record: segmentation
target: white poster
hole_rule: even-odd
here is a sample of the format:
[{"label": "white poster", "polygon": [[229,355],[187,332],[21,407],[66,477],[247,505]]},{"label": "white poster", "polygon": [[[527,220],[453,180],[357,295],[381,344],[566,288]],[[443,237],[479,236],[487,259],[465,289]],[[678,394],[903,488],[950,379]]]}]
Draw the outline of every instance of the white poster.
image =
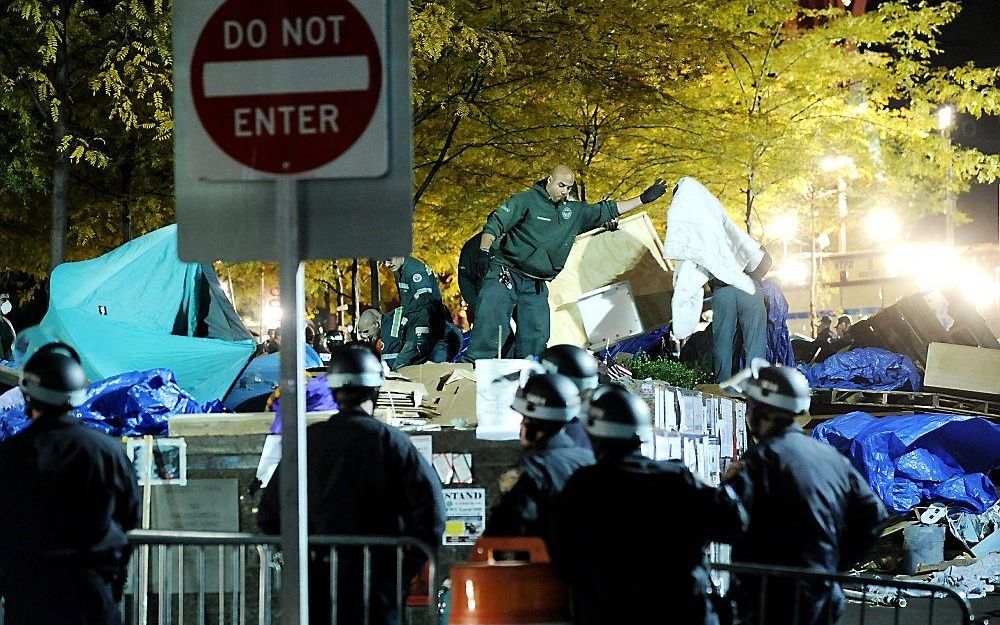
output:
[{"label": "white poster", "polygon": [[462,545],[472,546],[483,532],[485,528],[486,516],[486,499],[485,488],[450,488],[444,490],[446,521],[445,531],[442,541],[443,545],[449,546]]}]

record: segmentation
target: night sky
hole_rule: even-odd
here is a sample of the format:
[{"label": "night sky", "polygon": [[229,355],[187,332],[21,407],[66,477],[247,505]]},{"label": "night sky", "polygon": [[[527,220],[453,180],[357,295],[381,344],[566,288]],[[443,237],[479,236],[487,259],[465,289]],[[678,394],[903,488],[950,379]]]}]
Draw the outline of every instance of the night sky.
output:
[{"label": "night sky", "polygon": [[[940,65],[953,66],[972,61],[981,66],[1000,66],[1000,0],[959,0],[962,10],[959,16],[942,34],[941,41],[944,53],[939,60]],[[1000,193],[997,182],[990,185],[974,184],[970,192],[958,197],[958,209],[972,218],[972,223],[959,226],[956,231],[956,242],[962,244],[997,243],[999,238],[998,209],[1000,205]],[[988,153],[1000,153],[1000,119],[994,118],[975,119],[959,116],[953,135],[956,141]],[[914,236],[940,239],[944,226],[944,215],[925,218],[914,229]]]}]

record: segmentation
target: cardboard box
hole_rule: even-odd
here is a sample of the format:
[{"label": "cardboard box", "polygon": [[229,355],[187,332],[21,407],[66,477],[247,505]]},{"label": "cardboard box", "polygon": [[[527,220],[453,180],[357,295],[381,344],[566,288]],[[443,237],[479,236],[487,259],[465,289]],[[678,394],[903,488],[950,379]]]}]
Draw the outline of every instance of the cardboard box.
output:
[{"label": "cardboard box", "polygon": [[471,363],[429,363],[421,365],[413,365],[401,368],[397,373],[423,386],[427,390],[422,404],[439,412],[441,424],[451,425],[456,420],[474,425],[476,421],[476,386],[474,369]]},{"label": "cardboard box", "polygon": [[978,347],[933,342],[929,344],[924,383],[925,389],[981,396],[1000,396],[1000,350]]}]

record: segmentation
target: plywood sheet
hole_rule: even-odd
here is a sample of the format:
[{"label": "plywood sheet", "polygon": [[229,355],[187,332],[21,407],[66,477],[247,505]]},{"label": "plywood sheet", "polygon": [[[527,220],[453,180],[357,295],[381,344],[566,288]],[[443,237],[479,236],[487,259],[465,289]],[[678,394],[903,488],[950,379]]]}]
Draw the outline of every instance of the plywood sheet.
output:
[{"label": "plywood sheet", "polygon": [[1000,395],[1000,350],[960,345],[933,342],[929,344],[924,384],[926,388],[935,390],[956,391],[978,395]]},{"label": "plywood sheet", "polygon": [[618,231],[610,232],[599,229],[578,236],[565,267],[549,286],[549,301],[551,312],[551,332],[550,345],[565,343],[585,346],[588,341],[577,303],[582,294],[619,282],[628,282],[644,328],[648,330],[665,325],[670,319],[670,304],[672,277],[661,252],[662,244],[647,213],[643,212],[621,219]]}]

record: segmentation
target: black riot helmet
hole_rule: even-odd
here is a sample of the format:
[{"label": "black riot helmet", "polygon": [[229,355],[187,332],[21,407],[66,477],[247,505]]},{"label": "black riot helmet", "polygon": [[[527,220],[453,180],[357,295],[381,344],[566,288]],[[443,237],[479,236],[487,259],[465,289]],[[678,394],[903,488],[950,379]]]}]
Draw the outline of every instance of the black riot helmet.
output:
[{"label": "black riot helmet", "polygon": [[579,392],[591,390],[597,387],[598,383],[597,363],[591,354],[582,348],[567,344],[560,344],[548,348],[541,354],[540,363],[545,370],[550,373],[557,373],[567,377],[575,384]]},{"label": "black riot helmet", "polygon": [[580,407],[580,401],[577,388],[573,382],[564,375],[545,373],[531,376],[517,391],[511,408],[528,419],[563,424],[567,423],[577,415]]},{"label": "black riot helmet", "polygon": [[810,388],[804,375],[792,367],[776,366],[761,358],[754,358],[748,367],[720,385],[723,390],[741,394],[753,403],[762,404],[770,408],[773,415],[778,417],[785,416],[790,420],[793,416],[803,414],[808,410],[810,403]]},{"label": "black riot helmet", "polygon": [[327,384],[332,389],[378,389],[384,384],[385,375],[381,361],[366,344],[350,343],[340,347],[332,354],[327,370]]},{"label": "black riot helmet", "polygon": [[588,403],[584,423],[586,431],[594,439],[602,439],[638,443],[643,434],[651,427],[651,419],[648,406],[641,398],[619,384],[606,384],[598,387]]},{"label": "black riot helmet", "polygon": [[86,399],[87,380],[78,354],[71,346],[57,342],[44,345],[27,359],[18,384],[28,403],[28,409],[35,408],[45,414],[66,412],[80,406]]}]

